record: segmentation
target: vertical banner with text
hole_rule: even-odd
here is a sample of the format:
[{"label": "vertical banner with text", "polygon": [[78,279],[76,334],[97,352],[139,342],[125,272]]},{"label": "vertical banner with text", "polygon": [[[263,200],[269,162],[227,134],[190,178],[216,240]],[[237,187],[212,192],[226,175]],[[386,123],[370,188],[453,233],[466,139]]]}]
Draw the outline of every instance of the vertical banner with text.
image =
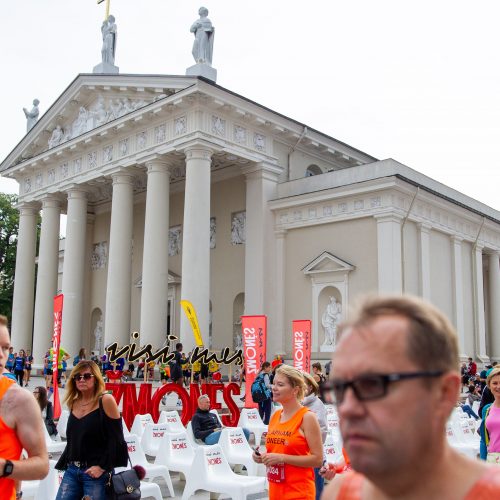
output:
[{"label": "vertical banner with text", "polygon": [[258,316],[241,316],[242,326],[242,338],[245,373],[245,408],[253,408],[259,406],[252,401],[251,391],[251,387],[260,369],[261,365],[266,359],[267,325],[267,317],[263,315]]},{"label": "vertical banner with text", "polygon": [[292,340],[293,346],[293,366],[298,369],[304,372],[310,373],[311,365],[311,320],[293,320],[292,323],[293,336]]},{"label": "vertical banner with text", "polygon": [[62,323],[63,299],[63,294],[59,294],[54,297],[54,325],[52,342],[53,354],[52,359],[53,381],[53,390],[54,400],[53,398],[54,416],[55,419],[59,418],[61,414],[61,408],[58,390],[58,375],[59,353],[61,335]]}]

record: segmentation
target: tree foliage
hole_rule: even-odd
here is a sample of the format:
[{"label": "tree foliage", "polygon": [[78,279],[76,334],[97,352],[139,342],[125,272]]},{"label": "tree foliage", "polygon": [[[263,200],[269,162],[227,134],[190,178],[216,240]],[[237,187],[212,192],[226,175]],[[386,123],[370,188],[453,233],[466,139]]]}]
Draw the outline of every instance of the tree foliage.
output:
[{"label": "tree foliage", "polygon": [[11,317],[14,282],[15,266],[19,220],[19,213],[15,206],[17,199],[17,195],[12,195],[0,193],[0,313]]}]

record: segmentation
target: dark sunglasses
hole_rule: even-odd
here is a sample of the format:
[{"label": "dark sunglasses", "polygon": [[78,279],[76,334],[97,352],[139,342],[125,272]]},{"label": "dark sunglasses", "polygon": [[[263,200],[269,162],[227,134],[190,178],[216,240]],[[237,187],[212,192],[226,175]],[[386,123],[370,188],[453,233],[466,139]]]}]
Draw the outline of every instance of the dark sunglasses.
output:
[{"label": "dark sunglasses", "polygon": [[74,381],[79,381],[83,380],[87,381],[91,379],[94,375],[90,373],[85,373],[83,374],[79,374],[75,375],[72,377]]},{"label": "dark sunglasses", "polygon": [[442,371],[423,371],[419,372],[402,373],[384,374],[369,374],[358,377],[349,381],[339,379],[335,379],[321,386],[323,398],[326,402],[339,405],[343,402],[347,388],[351,387],[356,397],[360,401],[366,401],[379,399],[387,396],[388,387],[391,383],[418,378],[432,378],[441,376],[444,372]]}]

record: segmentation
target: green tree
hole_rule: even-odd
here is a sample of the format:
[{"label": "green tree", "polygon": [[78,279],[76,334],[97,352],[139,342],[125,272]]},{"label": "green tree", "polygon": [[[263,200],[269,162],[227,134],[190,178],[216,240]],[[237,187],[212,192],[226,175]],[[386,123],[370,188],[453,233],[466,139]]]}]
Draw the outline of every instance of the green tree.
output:
[{"label": "green tree", "polygon": [[12,304],[14,284],[15,265],[19,219],[19,214],[15,206],[18,196],[0,193],[0,314],[4,314],[10,318],[12,311]]}]

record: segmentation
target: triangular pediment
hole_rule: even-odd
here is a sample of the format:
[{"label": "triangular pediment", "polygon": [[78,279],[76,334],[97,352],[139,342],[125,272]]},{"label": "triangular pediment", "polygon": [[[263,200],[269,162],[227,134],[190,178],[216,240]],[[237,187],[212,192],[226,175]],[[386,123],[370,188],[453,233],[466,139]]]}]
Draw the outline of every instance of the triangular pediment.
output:
[{"label": "triangular pediment", "polygon": [[[177,284],[181,283],[181,279],[180,276],[170,271],[168,273],[168,283],[169,285],[173,284]],[[136,288],[142,288],[142,275],[140,275],[133,283]]]},{"label": "triangular pediment", "polygon": [[0,172],[3,172],[25,160],[30,159],[88,133],[127,115],[132,115],[147,106],[193,85],[197,78],[184,76],[148,75],[116,75],[80,74],[41,117],[34,126],[0,165]]},{"label": "triangular pediment", "polygon": [[307,275],[337,272],[349,272],[355,269],[353,265],[334,255],[327,251],[326,250],[303,268],[302,271]]}]

